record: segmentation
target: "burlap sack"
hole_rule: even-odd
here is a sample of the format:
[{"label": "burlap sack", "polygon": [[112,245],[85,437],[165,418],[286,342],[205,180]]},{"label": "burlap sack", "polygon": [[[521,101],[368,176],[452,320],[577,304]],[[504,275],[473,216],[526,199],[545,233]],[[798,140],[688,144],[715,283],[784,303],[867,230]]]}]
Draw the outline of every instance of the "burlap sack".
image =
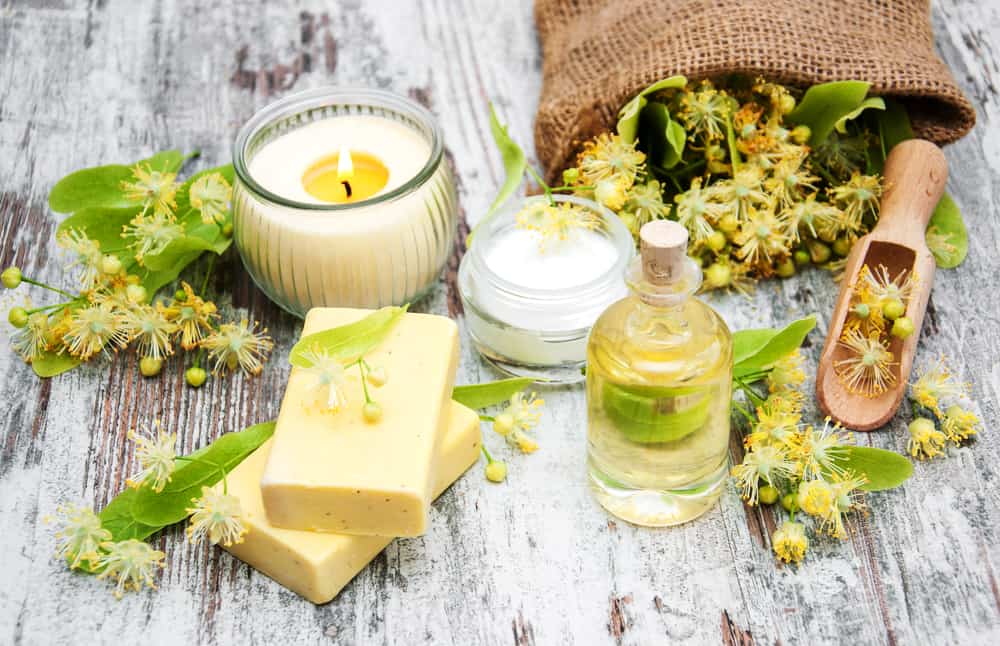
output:
[{"label": "burlap sack", "polygon": [[536,149],[550,179],[571,163],[580,143],[614,126],[619,108],[645,86],[677,73],[694,80],[741,72],[800,87],[835,80],[864,80],[872,83],[872,94],[898,98],[907,108],[917,135],[941,144],[952,142],[967,133],[975,123],[975,112],[934,50],[929,0],[536,0],[535,15],[543,50],[543,87],[535,127]]}]

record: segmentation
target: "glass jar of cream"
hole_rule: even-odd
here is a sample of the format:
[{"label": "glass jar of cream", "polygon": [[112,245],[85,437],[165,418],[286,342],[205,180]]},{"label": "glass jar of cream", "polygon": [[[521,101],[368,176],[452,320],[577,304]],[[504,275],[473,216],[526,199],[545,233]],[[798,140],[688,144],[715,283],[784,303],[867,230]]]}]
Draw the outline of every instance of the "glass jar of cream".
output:
[{"label": "glass jar of cream", "polygon": [[373,308],[413,301],[435,283],[452,250],[457,222],[457,199],[453,177],[444,158],[441,131],[429,112],[409,99],[383,91],[322,88],[288,96],[262,109],[239,131],[233,154],[236,177],[233,197],[234,239],[247,271],[265,294],[283,308],[300,317],[316,305]]},{"label": "glass jar of cream", "polygon": [[590,328],[605,308],[626,295],[622,275],[635,252],[633,238],[624,224],[609,210],[595,202],[574,196],[554,195],[556,205],[571,204],[593,216],[593,226],[572,229],[563,237],[545,241],[537,231],[518,226],[516,214],[546,201],[544,195],[511,202],[478,229],[460,265],[458,283],[470,335],[478,351],[502,371],[519,376],[528,376],[556,383],[581,382]]}]

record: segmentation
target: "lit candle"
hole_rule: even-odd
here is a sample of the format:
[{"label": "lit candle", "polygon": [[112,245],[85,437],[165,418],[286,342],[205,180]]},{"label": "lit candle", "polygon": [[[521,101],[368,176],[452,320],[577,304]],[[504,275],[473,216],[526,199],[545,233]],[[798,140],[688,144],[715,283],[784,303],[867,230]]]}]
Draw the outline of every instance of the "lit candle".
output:
[{"label": "lit candle", "polygon": [[289,97],[259,112],[240,132],[234,156],[237,178],[234,194],[234,223],[237,245],[249,273],[270,298],[299,316],[315,306],[377,307],[411,301],[434,283],[450,253],[455,233],[457,202],[452,176],[443,161],[443,146],[436,126],[427,111],[406,99],[378,91],[319,90]]}]

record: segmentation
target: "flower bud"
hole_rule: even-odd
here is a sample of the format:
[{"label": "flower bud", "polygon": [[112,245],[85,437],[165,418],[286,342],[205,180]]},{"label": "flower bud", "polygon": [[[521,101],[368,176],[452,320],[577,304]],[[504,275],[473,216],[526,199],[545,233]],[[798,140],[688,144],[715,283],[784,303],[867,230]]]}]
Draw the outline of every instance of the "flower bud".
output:
[{"label": "flower bud", "polygon": [[161,372],[164,360],[151,357],[143,357],[140,361],[139,368],[142,375],[146,377],[153,377],[157,375]]},{"label": "flower bud", "polygon": [[791,140],[797,144],[804,144],[808,142],[811,137],[811,129],[805,125],[799,125],[792,129],[790,136]]},{"label": "flower bud", "polygon": [[871,313],[871,309],[869,305],[864,303],[859,303],[851,308],[851,312],[857,317],[864,320],[868,319]]},{"label": "flower bud", "polygon": [[813,264],[821,264],[829,260],[831,255],[831,250],[829,246],[819,241],[810,241],[808,244],[809,251]]},{"label": "flower bud", "polygon": [[897,338],[904,339],[912,335],[915,330],[914,324],[910,318],[905,316],[896,318],[891,329],[891,334]]},{"label": "flower bud", "polygon": [[811,260],[810,254],[807,250],[803,249],[797,249],[793,255],[793,259],[796,265],[801,267],[810,264]]},{"label": "flower bud", "polygon": [[175,292],[173,297],[175,301],[181,302],[185,302],[187,299],[187,295],[186,291],[182,289],[175,290]]},{"label": "flower bud", "polygon": [[758,495],[759,500],[762,504],[771,505],[778,501],[780,494],[777,488],[770,485],[766,485],[759,488]]},{"label": "flower bud", "polygon": [[222,235],[226,238],[231,238],[233,234],[234,230],[232,223],[226,223],[221,230]]},{"label": "flower bud", "polygon": [[905,314],[905,306],[901,300],[897,298],[895,298],[882,303],[882,308],[883,314],[886,319],[894,321]]},{"label": "flower bud", "polygon": [[732,274],[731,268],[728,265],[719,263],[714,263],[705,270],[705,282],[710,289],[717,289],[727,287],[731,284]]},{"label": "flower bud", "polygon": [[126,296],[129,302],[135,304],[141,304],[147,302],[148,294],[146,288],[141,285],[129,284],[126,289]]},{"label": "flower bud", "polygon": [[612,210],[617,211],[623,207],[626,198],[624,189],[621,183],[616,180],[600,180],[596,185],[594,192],[595,199],[603,205]]},{"label": "flower bud", "polygon": [[731,214],[727,214],[720,219],[718,226],[719,229],[725,233],[734,233],[739,227],[739,222],[735,215]]},{"label": "flower bud", "polygon": [[383,386],[387,381],[386,371],[380,366],[370,369],[367,373],[367,382],[371,385],[377,387]]},{"label": "flower bud", "polygon": [[796,266],[794,260],[787,258],[776,267],[776,274],[780,277],[785,278],[789,278],[795,275],[796,271]]},{"label": "flower bud", "polygon": [[100,267],[102,273],[110,275],[116,275],[121,271],[123,266],[121,260],[115,254],[106,254],[101,258]]},{"label": "flower bud", "polygon": [[564,170],[562,176],[564,185],[570,185],[574,184],[578,181],[580,173],[579,169],[574,167]]},{"label": "flower bud", "polygon": [[790,513],[798,510],[798,506],[795,493],[789,493],[782,496],[780,503],[782,507],[786,511]]},{"label": "flower bud", "polygon": [[507,473],[507,466],[504,462],[498,461],[493,461],[486,465],[485,472],[486,478],[490,481],[496,483],[502,482],[506,479]]},{"label": "flower bud", "polygon": [[26,326],[29,319],[29,315],[26,309],[22,307],[15,307],[10,310],[8,317],[8,320],[11,325],[16,328],[22,328]]},{"label": "flower bud", "polygon": [[777,107],[781,115],[786,115],[792,112],[796,106],[796,101],[794,97],[788,94],[783,94],[780,99]]},{"label": "flower bud", "polygon": [[383,413],[381,406],[376,402],[370,401],[365,403],[362,409],[362,414],[365,421],[371,424],[376,423],[381,420]]},{"label": "flower bud", "polygon": [[498,434],[505,437],[510,434],[514,426],[514,421],[513,416],[509,413],[502,413],[496,416],[493,423],[493,429]]},{"label": "flower bud", "polygon": [[852,245],[850,240],[845,237],[840,237],[835,240],[831,246],[833,253],[840,257],[845,257],[849,254]]},{"label": "flower bud", "polygon": [[706,240],[706,246],[714,252],[721,252],[727,243],[726,235],[720,231],[713,231]]},{"label": "flower bud", "polygon": [[194,388],[199,388],[207,381],[207,374],[205,370],[199,367],[191,367],[185,371],[185,379],[188,384],[189,385]]},{"label": "flower bud", "polygon": [[5,287],[9,289],[15,289],[22,283],[22,271],[15,265],[4,270],[0,276],[0,280]]}]

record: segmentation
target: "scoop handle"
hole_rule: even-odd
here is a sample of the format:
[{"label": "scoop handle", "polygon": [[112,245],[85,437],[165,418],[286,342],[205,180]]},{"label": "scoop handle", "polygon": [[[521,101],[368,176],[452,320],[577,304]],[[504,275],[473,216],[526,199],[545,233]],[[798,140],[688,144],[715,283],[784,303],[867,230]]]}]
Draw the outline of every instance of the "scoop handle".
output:
[{"label": "scoop handle", "polygon": [[914,247],[925,247],[924,234],[927,224],[944,191],[948,173],[947,162],[940,148],[927,140],[912,139],[897,144],[889,153],[884,170],[884,180],[885,192],[882,200],[879,219],[875,231],[878,238],[909,244]]}]

